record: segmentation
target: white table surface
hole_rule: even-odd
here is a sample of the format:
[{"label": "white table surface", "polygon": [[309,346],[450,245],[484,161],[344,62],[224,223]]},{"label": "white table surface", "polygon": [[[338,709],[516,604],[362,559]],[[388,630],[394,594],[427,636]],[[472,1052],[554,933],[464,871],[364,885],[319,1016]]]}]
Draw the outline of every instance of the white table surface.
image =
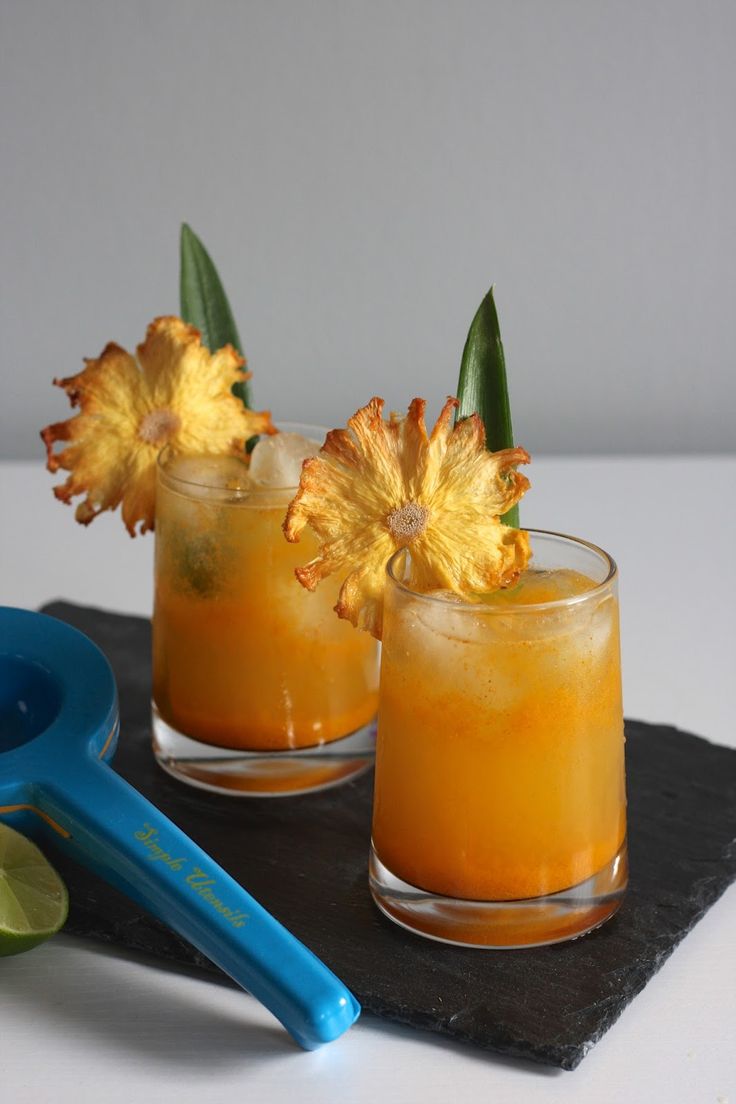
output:
[{"label": "white table surface", "polygon": [[[729,889],[573,1074],[505,1060],[425,1033],[387,1024],[366,1014],[342,1040],[309,1055],[298,1050],[268,1014],[248,995],[62,935],[28,954],[0,960],[0,1100],[3,1104],[155,1101],[159,1104],[239,1099],[258,1102],[432,1104],[456,1099],[507,1102],[736,1104],[736,888]],[[620,566],[626,715],[646,720],[668,722],[736,748],[735,572],[729,561],[736,547],[734,508],[736,458],[590,458],[537,458],[530,472],[534,486],[523,506],[524,524],[582,535],[611,551]],[[37,463],[0,464],[0,603],[31,608],[56,597],[144,614],[151,610],[153,538],[129,539],[118,516],[102,516],[86,531],[51,494],[52,477]]]}]

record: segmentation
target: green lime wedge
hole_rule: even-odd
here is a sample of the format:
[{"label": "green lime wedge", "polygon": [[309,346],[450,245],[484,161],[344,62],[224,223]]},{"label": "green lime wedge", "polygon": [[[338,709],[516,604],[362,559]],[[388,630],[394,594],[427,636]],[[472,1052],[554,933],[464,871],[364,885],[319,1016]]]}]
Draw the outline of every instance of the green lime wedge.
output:
[{"label": "green lime wedge", "polygon": [[52,936],[64,925],[68,911],[68,895],[64,883],[35,844],[4,824],[0,824],[0,956],[12,955],[31,949]]}]

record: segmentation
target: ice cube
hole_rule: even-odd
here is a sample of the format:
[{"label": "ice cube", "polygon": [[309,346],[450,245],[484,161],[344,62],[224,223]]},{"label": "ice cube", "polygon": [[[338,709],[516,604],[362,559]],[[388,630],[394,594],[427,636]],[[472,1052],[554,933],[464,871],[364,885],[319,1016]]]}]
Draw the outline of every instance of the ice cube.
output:
[{"label": "ice cube", "polygon": [[437,589],[427,592],[426,597],[433,599],[430,603],[418,600],[416,610],[418,619],[424,628],[439,636],[464,643],[479,643],[483,641],[484,630],[489,618],[483,618],[482,611],[478,604],[467,602],[450,590]]},{"label": "ice cube", "polygon": [[415,668],[425,672],[435,690],[441,694],[460,694],[480,711],[500,711],[513,709],[525,692],[513,658],[514,652],[505,645],[503,635],[498,635],[498,616],[490,613],[483,604],[465,602],[451,591],[431,591],[427,596],[438,600],[432,602],[420,601],[407,606],[402,615],[404,620],[402,641],[405,654]]},{"label": "ice cube", "polygon": [[200,455],[196,456],[179,456],[171,460],[166,468],[166,473],[176,480],[180,480],[185,484],[187,493],[197,498],[210,499],[223,497],[223,491],[243,491],[249,488],[251,481],[249,471],[245,461],[235,456],[221,455]]},{"label": "ice cube", "polygon": [[296,433],[283,432],[275,435],[261,438],[251,454],[250,476],[256,485],[269,488],[291,488],[299,483],[303,461],[315,455],[320,447],[320,443]]},{"label": "ice cube", "polygon": [[427,596],[456,604],[465,605],[472,604],[467,602],[453,591],[445,589],[435,589],[427,592]]},{"label": "ice cube", "polygon": [[582,633],[584,645],[594,660],[605,660],[616,621],[617,612],[613,596],[609,594],[605,596],[587,611],[588,615],[583,626]]}]

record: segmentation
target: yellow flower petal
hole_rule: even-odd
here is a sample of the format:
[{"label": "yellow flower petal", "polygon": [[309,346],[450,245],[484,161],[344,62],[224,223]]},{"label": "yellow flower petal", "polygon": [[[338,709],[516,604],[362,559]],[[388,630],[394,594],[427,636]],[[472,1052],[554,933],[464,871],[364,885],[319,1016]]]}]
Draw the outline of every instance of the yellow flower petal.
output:
[{"label": "yellow flower petal", "polygon": [[387,422],[382,418],[383,400],[375,397],[349,420],[347,430],[331,430],[319,455],[305,462],[298,491],[287,512],[283,528],[287,539],[296,542],[307,524],[320,540],[319,556],[296,571],[299,582],[312,591],[323,578],[335,572],[345,576],[336,608],[337,614],[381,638],[382,604],[386,562],[396,548],[411,547],[412,586],[419,590],[445,589],[466,598],[513,584],[528,562],[530,551],[527,533],[501,524],[500,517],[521,498],[530,483],[515,467],[530,460],[523,448],[487,452],[483,424],[476,414],[453,426],[458,400],[448,399],[430,436],[424,422],[425,401],[414,398],[404,419],[393,413]]},{"label": "yellow flower petal", "polygon": [[[87,525],[101,512],[122,506],[122,518],[131,535],[153,528],[155,507],[155,464],[160,449],[168,444],[179,453],[241,453],[247,440],[254,435],[275,432],[268,412],[258,413],[247,409],[232,393],[233,384],[247,378],[242,357],[229,345],[212,354],[202,345],[199,331],[175,317],[161,317],[149,324],[145,341],[138,346],[136,359],[116,344],[108,344],[98,359],[85,360],[86,368],[76,376],[53,381],[67,392],[72,406],[81,410],[69,420],[47,426],[41,435],[46,445],[48,470],[54,472],[60,469],[70,472],[66,482],[53,489],[57,497],[68,504],[77,495],[87,495],[76,508],[76,520]],[[55,452],[57,442],[66,446]]]}]

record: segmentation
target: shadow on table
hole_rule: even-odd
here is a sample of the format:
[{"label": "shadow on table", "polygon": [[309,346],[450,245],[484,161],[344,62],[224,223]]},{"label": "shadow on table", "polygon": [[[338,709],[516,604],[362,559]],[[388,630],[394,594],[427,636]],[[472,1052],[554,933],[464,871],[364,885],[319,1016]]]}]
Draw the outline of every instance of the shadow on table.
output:
[{"label": "shadow on table", "polygon": [[[416,1027],[384,1020],[365,1012],[360,1022],[380,1035],[390,1036],[401,1039],[402,1046],[407,1047],[412,1043],[425,1046],[429,1044],[450,1054],[461,1054],[464,1059],[496,1068],[504,1068],[526,1074],[533,1074],[543,1079],[564,1079],[571,1075],[565,1070],[516,1057],[507,1056],[488,1050],[481,1049],[476,1045],[428,1031],[417,1031]],[[412,1061],[409,1055],[404,1061]]]},{"label": "shadow on table", "polygon": [[[141,957],[84,941],[84,954],[91,959],[81,980],[76,955],[74,968],[61,953],[45,972],[24,970],[24,956],[4,960],[1,986],[3,1001],[9,1007],[31,1006],[40,1031],[51,1030],[69,1036],[96,1038],[123,1051],[139,1054],[142,1061],[174,1066],[190,1075],[196,1070],[209,1075],[225,1066],[248,1065],[304,1054],[278,1022],[266,1026],[251,1018],[256,1006],[245,994],[241,1008],[233,1009],[231,993],[223,987],[223,1009],[213,1009],[211,999],[198,1001],[195,989],[173,996],[157,975],[164,973],[183,973],[191,975],[190,971],[162,968],[157,961],[153,969],[141,970]],[[127,961],[138,967],[135,978],[121,986],[119,970],[112,968],[112,959]],[[49,947],[30,952],[32,956],[61,950],[66,937],[61,936]],[[195,981],[211,994],[214,987],[200,976]],[[73,945],[78,952],[81,943],[75,939]]]},{"label": "shadow on table", "polygon": [[[241,1066],[252,1070],[255,1066],[295,1058],[308,1061],[311,1069],[333,1047],[327,1047],[307,1056],[276,1021],[266,1026],[252,1018],[257,1006],[244,994],[243,1006],[231,1004],[238,991],[223,978],[223,985],[214,978],[203,978],[200,971],[164,962],[160,959],[85,940],[60,936],[48,947],[33,952],[33,970],[23,968],[32,963],[24,956],[5,960],[0,989],[8,1007],[32,1006],[39,1030],[88,1039],[139,1056],[142,1062],[174,1068],[181,1074],[210,1077],[214,1071]],[[404,1048],[432,1046],[491,1067],[503,1067],[547,1079],[565,1076],[560,1069],[484,1051],[472,1045],[364,1014],[360,1023],[376,1034],[376,1047],[394,1040]],[[205,990],[207,998],[198,1001],[196,989],[172,998],[169,988],[158,979],[158,975],[186,975]],[[122,987],[119,970],[113,967],[113,960],[129,962],[136,973],[135,979]],[[212,992],[223,992],[223,1010],[212,1009]],[[38,955],[49,954],[49,968],[42,972],[37,969]],[[77,952],[72,964],[63,953],[64,943]],[[80,971],[78,951],[90,960]],[[348,1049],[340,1057],[350,1060]],[[349,1036],[342,1045],[349,1047]]]}]

